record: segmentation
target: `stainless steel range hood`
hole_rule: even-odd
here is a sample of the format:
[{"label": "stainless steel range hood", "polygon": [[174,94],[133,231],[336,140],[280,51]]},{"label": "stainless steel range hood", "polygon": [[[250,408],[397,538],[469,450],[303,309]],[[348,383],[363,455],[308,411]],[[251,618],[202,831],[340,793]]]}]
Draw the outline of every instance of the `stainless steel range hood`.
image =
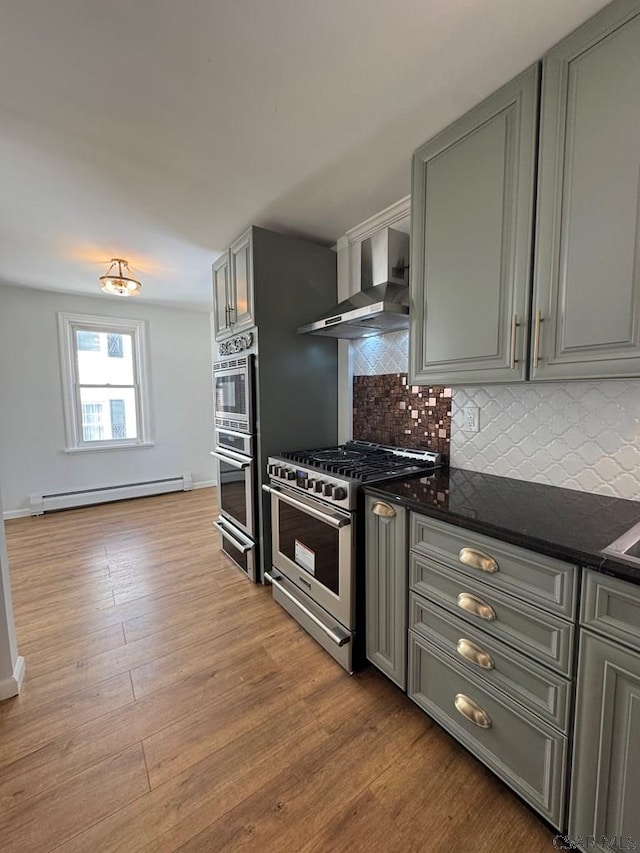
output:
[{"label": "stainless steel range hood", "polygon": [[409,290],[408,286],[409,236],[390,227],[375,234],[361,243],[361,290],[342,302],[313,322],[298,328],[298,334],[315,334],[340,338],[355,339],[408,328],[409,318]]}]

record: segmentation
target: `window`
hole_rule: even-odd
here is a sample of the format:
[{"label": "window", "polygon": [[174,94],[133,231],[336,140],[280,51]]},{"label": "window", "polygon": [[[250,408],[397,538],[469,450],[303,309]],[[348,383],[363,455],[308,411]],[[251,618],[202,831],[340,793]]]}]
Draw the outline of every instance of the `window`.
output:
[{"label": "window", "polygon": [[111,449],[117,447],[136,447],[150,443],[147,424],[147,416],[144,325],[143,321],[65,314],[60,313],[58,317],[63,369],[63,384],[67,437],[67,450]]}]

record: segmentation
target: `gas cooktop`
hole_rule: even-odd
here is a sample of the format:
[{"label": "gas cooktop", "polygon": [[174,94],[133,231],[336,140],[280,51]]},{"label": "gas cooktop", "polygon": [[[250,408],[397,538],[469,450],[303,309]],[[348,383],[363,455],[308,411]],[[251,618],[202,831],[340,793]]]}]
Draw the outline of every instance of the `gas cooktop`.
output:
[{"label": "gas cooktop", "polygon": [[337,447],[287,451],[280,454],[280,459],[296,463],[312,470],[317,469],[333,474],[338,478],[347,478],[362,483],[394,478],[431,470],[441,465],[441,458],[439,454],[429,451],[407,449],[360,441],[351,441]]}]

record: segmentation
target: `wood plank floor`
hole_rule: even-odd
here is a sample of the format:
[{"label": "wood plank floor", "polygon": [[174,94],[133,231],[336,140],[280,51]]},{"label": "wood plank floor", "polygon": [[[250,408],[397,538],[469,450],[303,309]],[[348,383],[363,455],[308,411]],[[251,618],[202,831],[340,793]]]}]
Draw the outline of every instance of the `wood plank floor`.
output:
[{"label": "wood plank floor", "polygon": [[215,491],[209,489],[9,521],[6,525],[19,649],[26,659],[28,673],[20,696],[0,704],[0,843],[1,853],[59,851],[76,853],[252,850],[268,853],[325,853],[336,851],[390,853],[517,850],[552,851],[552,833],[498,781],[372,667],[350,679],[271,599],[269,590],[251,584],[221,556],[211,523],[215,510]]}]

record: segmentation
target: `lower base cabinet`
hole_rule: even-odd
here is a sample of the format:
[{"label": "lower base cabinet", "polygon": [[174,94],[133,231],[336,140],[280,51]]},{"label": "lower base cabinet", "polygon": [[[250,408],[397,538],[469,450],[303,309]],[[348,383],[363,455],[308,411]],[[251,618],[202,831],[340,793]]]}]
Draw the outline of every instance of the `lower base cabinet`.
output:
[{"label": "lower base cabinet", "polygon": [[562,823],[567,749],[567,738],[488,684],[473,676],[444,653],[410,631],[409,636],[409,662],[408,695],[422,708],[546,818],[553,826],[560,828]]},{"label": "lower base cabinet", "polygon": [[372,663],[397,685],[406,691],[407,574],[407,511],[399,506],[367,495],[366,502],[366,578],[366,652],[368,660]]},{"label": "lower base cabinet", "polygon": [[579,665],[569,830],[569,837],[584,849],[591,851],[632,850],[640,848],[640,654],[583,629],[580,640]]}]

